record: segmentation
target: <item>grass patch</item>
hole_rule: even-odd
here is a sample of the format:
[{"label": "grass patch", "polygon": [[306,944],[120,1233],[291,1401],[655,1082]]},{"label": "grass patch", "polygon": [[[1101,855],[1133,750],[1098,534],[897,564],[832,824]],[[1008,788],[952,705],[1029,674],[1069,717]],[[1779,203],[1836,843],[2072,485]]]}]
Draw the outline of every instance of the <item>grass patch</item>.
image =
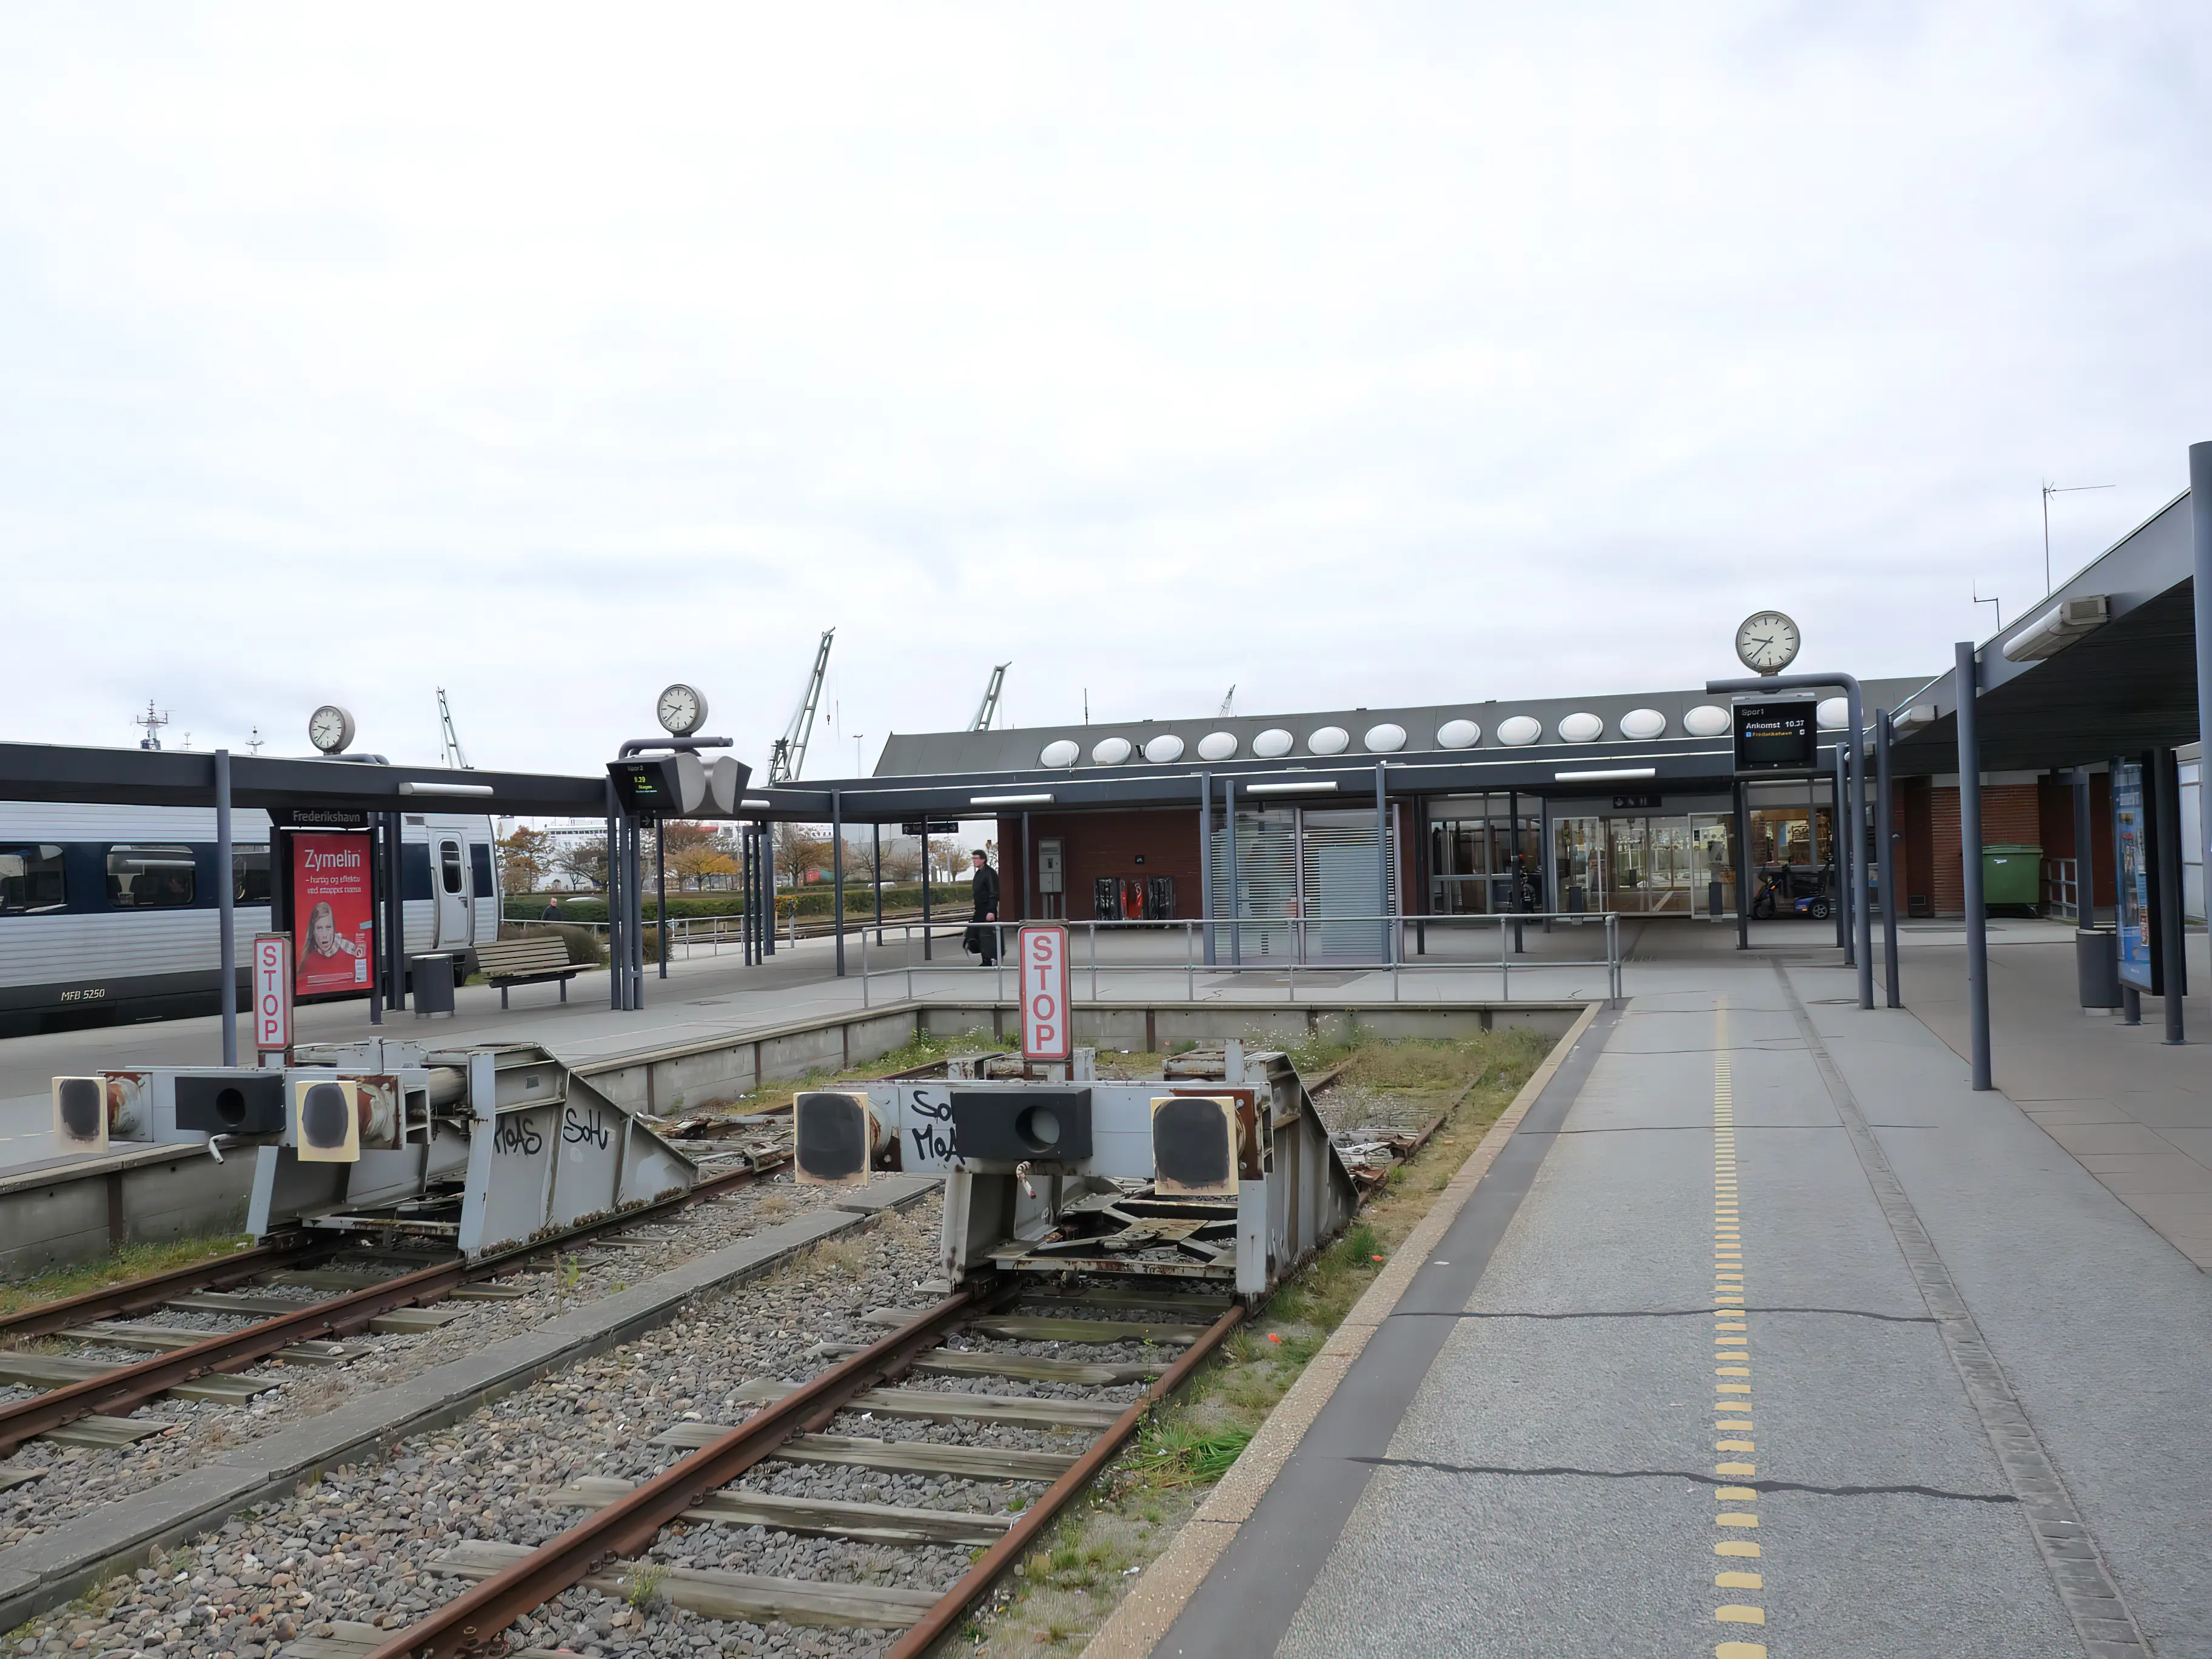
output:
[{"label": "grass patch", "polygon": [[1023,1565],[966,1628],[963,1651],[994,1656],[1078,1655],[1145,1566],[1163,1552],[1279,1401],[1553,1046],[1541,1034],[1509,1030],[1459,1042],[1410,1041],[1312,1048],[1292,1054],[1308,1078],[1350,1059],[1346,1078],[1382,1099],[1417,1102],[1428,1116],[1452,1109],[1429,1145],[1374,1196],[1347,1231],[1293,1276],[1147,1425],[1090,1492],[1060,1514]]},{"label": "grass patch", "polygon": [[228,1233],[167,1242],[125,1244],[100,1261],[63,1267],[32,1278],[0,1282],[0,1315],[9,1315],[111,1286],[116,1284],[226,1256],[253,1244],[251,1237]]},{"label": "grass patch", "polygon": [[1002,1049],[1016,1039],[994,1039],[988,1031],[979,1030],[952,1036],[919,1036],[896,1048],[847,1067],[818,1069],[797,1079],[775,1080],[738,1097],[726,1107],[715,1109],[716,1114],[748,1115],[787,1106],[798,1092],[859,1081],[872,1081],[944,1060],[951,1054]]}]

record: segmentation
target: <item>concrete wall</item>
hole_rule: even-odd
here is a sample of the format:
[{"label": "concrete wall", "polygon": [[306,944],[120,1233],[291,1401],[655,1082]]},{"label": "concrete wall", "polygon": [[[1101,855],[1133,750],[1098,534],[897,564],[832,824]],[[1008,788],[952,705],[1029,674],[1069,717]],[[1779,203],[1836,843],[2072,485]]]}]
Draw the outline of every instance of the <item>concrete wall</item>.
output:
[{"label": "concrete wall", "polygon": [[76,1165],[10,1177],[0,1184],[0,1276],[27,1278],[58,1267],[105,1258],[116,1243],[163,1242],[242,1230],[255,1163],[250,1151],[218,1164],[199,1147],[139,1149]]}]

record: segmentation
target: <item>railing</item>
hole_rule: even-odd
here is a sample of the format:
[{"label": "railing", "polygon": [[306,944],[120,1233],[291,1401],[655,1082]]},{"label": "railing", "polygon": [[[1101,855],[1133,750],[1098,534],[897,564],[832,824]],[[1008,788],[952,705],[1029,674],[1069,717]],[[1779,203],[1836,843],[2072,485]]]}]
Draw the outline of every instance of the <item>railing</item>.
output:
[{"label": "railing", "polygon": [[[1511,973],[1603,968],[1611,999],[1621,996],[1622,964],[1617,912],[1510,913],[1375,916],[1194,918],[1146,921],[1055,921],[1050,923],[1087,936],[1071,971],[1088,977],[1091,1000],[1098,999],[1102,975],[1184,971],[1187,995],[1194,1001],[1199,976],[1281,975],[1288,1000],[1297,1001],[1299,970],[1304,969],[1310,987],[1316,975],[1389,973],[1393,1003],[1401,1000],[1401,975],[1453,972],[1498,973],[1501,1000],[1510,1001]],[[914,995],[915,975],[994,975],[994,998],[1005,998],[1006,956],[1024,922],[975,922],[961,917],[927,925],[932,942],[960,941],[969,930],[988,928],[1000,935],[996,963],[914,959],[919,921],[887,917],[879,927],[872,916],[845,919],[844,933],[859,937],[863,1006],[871,1006],[873,981],[903,975],[908,998]],[[1601,958],[1529,957],[1516,961],[1519,938],[1546,923],[1601,926],[1606,954]],[[724,942],[743,948],[743,915],[671,917],[672,945],[681,945],[680,959],[688,959],[698,943],[717,956]],[[1101,961],[1098,950],[1101,931],[1144,937],[1182,932],[1182,960]],[[1389,958],[1316,956],[1309,949],[1316,929],[1330,939],[1358,927],[1379,929]],[[1431,957],[1425,950],[1433,938],[1477,937],[1495,932],[1496,949]],[[871,963],[870,934],[879,949],[896,932],[906,959],[897,966],[878,967]],[[1293,948],[1254,960],[1219,960],[1287,933]],[[607,929],[607,921],[540,920],[514,919],[505,925]],[[834,937],[836,923],[829,919],[805,937]],[[1206,963],[1203,940],[1210,931],[1217,961]]]},{"label": "railing", "polygon": [[[1287,1002],[1297,1000],[1297,975],[1303,967],[1312,986],[1315,975],[1389,974],[1391,1002],[1401,1000],[1401,975],[1452,972],[1498,973],[1501,1000],[1510,1001],[1510,973],[1604,968],[1610,999],[1623,995],[1618,913],[1519,913],[1486,915],[1411,915],[1293,918],[1184,919],[1148,921],[1054,921],[1047,924],[1087,934],[1087,950],[1076,949],[1072,939],[1071,981],[1087,975],[1091,1001],[1098,1000],[1101,974],[1160,974],[1182,969],[1188,1000],[1196,1000],[1197,981],[1258,974],[1284,977]],[[848,931],[860,933],[860,973],[864,1007],[871,1006],[873,980],[903,976],[907,1000],[915,999],[916,974],[994,975],[994,998],[1005,1000],[1006,956],[1024,922],[961,922],[931,935],[957,939],[971,929],[990,928],[1000,936],[995,963],[971,964],[915,961],[914,924],[876,926],[872,919],[864,925],[848,922]],[[1514,958],[1524,929],[1547,922],[1602,925],[1603,958]],[[1098,948],[1101,930],[1159,933],[1180,929],[1183,936],[1182,960],[1101,962]],[[1310,957],[1306,949],[1309,928],[1327,928],[1334,934],[1359,923],[1382,929],[1389,959]],[[1497,950],[1449,957],[1407,957],[1408,934],[1423,940],[1434,933],[1478,934],[1495,930]],[[1291,930],[1297,947],[1285,956],[1256,961],[1222,961],[1237,934]],[[900,932],[905,960],[897,966],[878,968],[872,964],[867,935]],[[1200,940],[1210,931],[1217,960],[1206,963]]]},{"label": "railing", "polygon": [[2078,866],[2076,860],[2047,858],[2043,860],[2043,881],[2044,907],[2046,914],[2064,916],[2078,922],[2081,915]]}]

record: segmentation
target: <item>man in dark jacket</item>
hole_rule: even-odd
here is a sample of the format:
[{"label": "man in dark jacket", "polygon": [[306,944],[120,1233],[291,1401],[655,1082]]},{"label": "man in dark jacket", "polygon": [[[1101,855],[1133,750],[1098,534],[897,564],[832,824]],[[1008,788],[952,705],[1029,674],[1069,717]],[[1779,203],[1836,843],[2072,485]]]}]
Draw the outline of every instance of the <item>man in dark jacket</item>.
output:
[{"label": "man in dark jacket", "polygon": [[[999,905],[999,880],[982,848],[972,851],[973,872],[971,888],[974,901],[971,922],[976,924],[997,921]],[[994,927],[971,926],[968,933],[970,948],[980,952],[983,965],[995,965],[999,954],[999,930]]]}]

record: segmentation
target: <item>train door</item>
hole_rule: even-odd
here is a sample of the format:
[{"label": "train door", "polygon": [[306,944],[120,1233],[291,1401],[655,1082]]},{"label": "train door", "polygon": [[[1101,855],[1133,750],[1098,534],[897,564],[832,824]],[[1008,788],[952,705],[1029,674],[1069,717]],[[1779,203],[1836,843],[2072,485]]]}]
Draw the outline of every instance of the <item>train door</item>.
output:
[{"label": "train door", "polygon": [[436,949],[445,950],[465,947],[472,943],[472,900],[464,836],[458,830],[434,829],[432,836],[435,854],[434,860],[434,892],[436,908]]}]

